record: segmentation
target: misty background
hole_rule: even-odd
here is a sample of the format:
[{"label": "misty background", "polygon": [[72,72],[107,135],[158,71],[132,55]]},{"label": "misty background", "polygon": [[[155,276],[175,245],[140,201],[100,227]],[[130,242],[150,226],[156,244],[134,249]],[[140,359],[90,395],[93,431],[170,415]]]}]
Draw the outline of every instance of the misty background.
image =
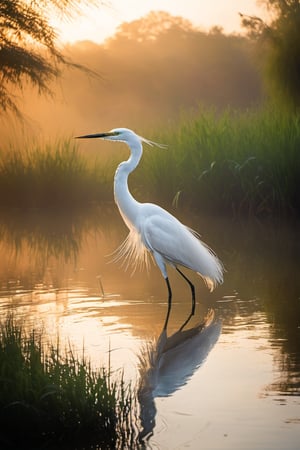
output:
[{"label": "misty background", "polygon": [[257,50],[254,43],[249,38],[237,34],[225,35],[220,27],[214,27],[208,32],[197,29],[187,20],[180,17],[175,17],[165,12],[152,12],[143,18],[120,26],[116,34],[101,45],[87,40],[63,47],[62,52],[67,58],[86,67],[96,75],[67,66],[62,68],[62,76],[49,85],[52,95],[40,95],[37,89],[28,84],[23,85],[22,91],[14,91],[25,120],[21,123],[17,120],[2,121],[1,126],[2,144],[23,138],[25,129],[28,137],[44,138],[65,136],[110,129],[116,127],[123,126],[139,130],[155,128],[164,120],[165,125],[177,118],[185,111],[196,109],[200,106],[212,107],[221,112],[229,106],[239,109],[246,109],[261,103],[264,95]]}]

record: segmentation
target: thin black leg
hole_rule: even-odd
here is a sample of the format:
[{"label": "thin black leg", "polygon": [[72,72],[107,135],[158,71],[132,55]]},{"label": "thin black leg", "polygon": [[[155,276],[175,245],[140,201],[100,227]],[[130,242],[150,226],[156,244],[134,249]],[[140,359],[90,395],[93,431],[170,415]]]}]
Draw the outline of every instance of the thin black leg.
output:
[{"label": "thin black leg", "polygon": [[165,280],[167,285],[168,293],[168,308],[166,317],[163,329],[165,330],[167,327],[168,322],[171,309],[172,293],[172,292],[170,284],[168,277]]},{"label": "thin black leg", "polygon": [[187,324],[195,312],[195,288],[193,284],[186,276],[181,270],[176,267],[176,269],[180,275],[184,278],[189,285],[191,290],[192,298],[192,307],[191,312],[187,319],[184,323],[180,328],[181,331]]}]

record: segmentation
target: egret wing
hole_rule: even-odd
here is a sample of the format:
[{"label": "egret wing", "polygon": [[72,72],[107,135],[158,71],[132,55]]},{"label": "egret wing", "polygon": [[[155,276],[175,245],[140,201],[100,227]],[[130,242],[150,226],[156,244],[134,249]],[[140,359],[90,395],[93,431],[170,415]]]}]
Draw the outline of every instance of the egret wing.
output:
[{"label": "egret wing", "polygon": [[164,259],[168,263],[174,266],[181,265],[197,272],[204,278],[210,289],[214,288],[216,284],[222,282],[222,278],[223,268],[221,263],[208,246],[207,246],[188,228],[175,218],[168,213],[153,215],[147,218],[144,223],[142,236],[146,246],[150,251],[159,253]]}]

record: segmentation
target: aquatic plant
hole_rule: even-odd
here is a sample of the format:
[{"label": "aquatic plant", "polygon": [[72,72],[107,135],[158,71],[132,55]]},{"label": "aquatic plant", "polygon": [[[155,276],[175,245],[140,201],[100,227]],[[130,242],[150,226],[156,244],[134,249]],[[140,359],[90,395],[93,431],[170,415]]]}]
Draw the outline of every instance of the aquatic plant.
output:
[{"label": "aquatic plant", "polygon": [[61,208],[79,208],[88,207],[93,203],[98,203],[110,196],[111,190],[107,180],[109,169],[97,160],[89,160],[79,153],[75,143],[68,139],[64,139],[51,144],[31,146],[20,149],[13,149],[0,153],[0,207],[29,209],[28,208],[42,209]]},{"label": "aquatic plant", "polygon": [[298,176],[300,169],[300,115],[280,111],[270,106],[258,110],[240,111],[229,110],[221,114],[213,110],[200,110],[196,113],[183,115],[180,121],[162,129],[155,139],[169,145],[168,151],[146,151],[140,174],[137,170],[135,182],[147,187],[149,196],[160,197],[165,203],[194,208],[202,213],[223,214],[234,216],[276,216],[299,215],[300,211],[299,197],[297,194]]},{"label": "aquatic plant", "polygon": [[94,370],[83,352],[81,358],[74,354],[71,346],[62,352],[58,338],[56,345],[50,344],[45,345],[43,332],[34,330],[29,333],[12,317],[8,317],[0,326],[0,448],[40,448],[40,446],[54,448],[73,446],[72,448],[114,448],[135,448],[134,437],[134,397],[130,389],[125,386],[122,378],[118,381],[113,381],[109,369]]},{"label": "aquatic plant", "polygon": [[[146,149],[139,168],[129,179],[131,190],[139,201],[159,201],[166,207],[187,207],[203,213],[250,217],[300,216],[300,201],[297,188],[300,169],[300,114],[281,111],[275,106],[270,105],[257,109],[239,111],[230,109],[221,113],[214,110],[201,108],[191,113],[183,113],[180,119],[172,123],[164,123],[160,129],[138,131],[143,135],[168,145],[168,149]],[[103,160],[94,157],[94,153],[80,153],[75,143],[69,139],[46,146],[16,150],[0,154],[0,208],[39,209],[80,209],[113,201],[113,175],[120,158],[118,149]]]}]

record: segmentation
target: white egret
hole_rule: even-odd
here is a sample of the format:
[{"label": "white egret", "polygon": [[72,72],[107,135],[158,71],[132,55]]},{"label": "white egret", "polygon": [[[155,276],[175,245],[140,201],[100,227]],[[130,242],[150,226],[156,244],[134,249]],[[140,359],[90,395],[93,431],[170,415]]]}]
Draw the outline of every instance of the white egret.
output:
[{"label": "white egret", "polygon": [[128,188],[128,176],[137,166],[141,158],[143,150],[142,142],[151,145],[163,146],[135,134],[132,130],[125,128],[117,128],[108,132],[86,135],[76,137],[81,139],[90,138],[98,138],[106,140],[123,142],[127,144],[131,152],[129,159],[120,163],[115,173],[114,182],[114,198],[123,219],[129,229],[129,233],[126,239],[119,249],[119,255],[131,259],[135,265],[141,262],[148,263],[148,253],[152,254],[165,280],[168,291],[168,310],[164,328],[166,328],[171,308],[172,292],[166,268],[167,264],[175,268],[190,286],[192,297],[192,309],[189,317],[182,327],[183,328],[195,312],[195,289],[193,284],[177,266],[182,266],[198,273],[204,280],[208,288],[212,291],[218,283],[223,283],[223,267],[221,262],[207,245],[202,242],[194,231],[184,225],[171,214],[159,206],[151,203],[141,203],[134,199]]}]

